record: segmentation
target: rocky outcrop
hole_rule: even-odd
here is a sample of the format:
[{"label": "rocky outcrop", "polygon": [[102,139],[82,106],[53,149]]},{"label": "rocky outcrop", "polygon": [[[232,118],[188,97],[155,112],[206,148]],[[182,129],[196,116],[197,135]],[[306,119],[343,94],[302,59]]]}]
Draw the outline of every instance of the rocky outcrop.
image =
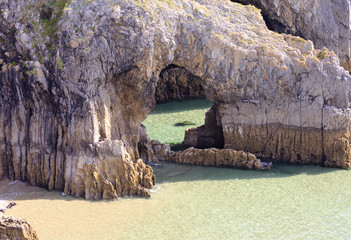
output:
[{"label": "rocky outcrop", "polygon": [[278,34],[268,30],[259,10],[254,7],[223,1],[202,0],[182,1],[143,1],[133,0],[63,1],[6,0],[0,2],[1,13],[0,24],[2,47],[0,54],[1,69],[0,90],[0,176],[26,181],[30,184],[61,191],[67,194],[89,198],[110,198],[132,194],[147,195],[145,188],[151,187],[155,179],[151,169],[138,160],[142,156],[153,156],[143,152],[142,122],[155,104],[155,89],[160,82],[159,75],[167,66],[176,65],[201,78],[205,96],[216,104],[216,122],[223,130],[224,147],[253,153],[259,156],[270,157],[287,162],[299,161],[337,167],[350,167],[350,75],[341,68],[337,56],[326,49],[315,50],[312,42],[296,37]]},{"label": "rocky outcrop", "polygon": [[204,90],[202,86],[202,79],[192,74],[187,69],[179,67],[174,65],[170,65],[161,71],[158,83],[155,92],[155,98],[156,102],[163,102],[174,99],[179,99],[200,97],[204,96]]},{"label": "rocky outcrop", "polygon": [[[143,111],[138,111],[138,103],[133,99],[139,99],[139,107],[145,108],[144,103],[148,102],[141,99],[148,99],[148,92],[142,98],[136,88],[130,87],[128,81],[119,84],[120,79],[126,79],[130,74],[131,80],[133,69],[122,74],[105,72],[105,67],[109,60],[92,57],[97,62],[90,62],[77,48],[75,41],[68,39],[68,32],[61,29],[65,27],[83,35],[93,41],[91,29],[87,29],[84,20],[80,18],[81,28],[68,27],[69,20],[66,1],[55,1],[50,4],[45,1],[1,1],[1,38],[4,43],[1,53],[0,103],[0,176],[25,181],[32,185],[44,187],[50,190],[58,190],[77,197],[111,199],[120,196],[137,194],[147,196],[146,187],[150,189],[156,180],[151,168],[136,160],[140,157],[137,148],[140,124],[144,116]],[[62,17],[62,24],[59,27],[57,18],[62,16],[65,11],[66,17]],[[74,55],[77,63],[65,64]],[[49,31],[56,31],[55,35],[50,35]],[[99,36],[95,36],[100,40],[105,38]],[[80,70],[75,64],[81,65]],[[110,19],[103,24],[109,24]],[[57,49],[52,49],[56,43]],[[133,109],[129,109],[133,103]]]},{"label": "rocky outcrop", "polygon": [[35,240],[39,239],[36,233],[29,224],[28,222],[14,217],[1,216],[0,219],[0,239],[7,240]]},{"label": "rocky outcrop", "polygon": [[351,71],[351,10],[350,0],[327,1],[321,0],[312,1],[290,0],[233,0],[236,2],[247,4],[252,4],[261,9],[264,17],[269,28],[280,33],[286,33],[302,37],[311,40],[317,48],[321,48],[326,47],[337,54],[343,67],[347,70]]},{"label": "rocky outcrop", "polygon": [[223,148],[224,146],[223,130],[221,125],[221,121],[217,122],[217,117],[216,115],[217,111],[217,107],[215,104],[211,109],[206,112],[205,125],[195,128],[190,128],[186,129],[185,134],[184,140],[182,144],[186,146],[191,146],[197,148],[211,148],[209,147]]},{"label": "rocky outcrop", "polygon": [[262,170],[271,169],[273,163],[269,162],[263,162],[254,155],[243,151],[236,151],[232,149],[220,149],[212,147],[202,149],[191,147],[188,148],[183,151],[171,151],[169,146],[167,144],[163,144],[156,140],[152,140],[150,143],[152,151],[154,155],[158,162],[166,161],[183,164],[206,166],[221,167]]},{"label": "rocky outcrop", "polygon": [[260,170],[264,169],[271,168],[271,163],[262,162],[258,159],[252,154],[241,151],[237,151],[230,149],[221,149],[213,148],[201,149],[197,149],[192,147],[180,152],[171,152],[169,155],[167,160],[173,162],[184,164],[198,165],[205,166],[226,167],[246,169],[256,169]]}]

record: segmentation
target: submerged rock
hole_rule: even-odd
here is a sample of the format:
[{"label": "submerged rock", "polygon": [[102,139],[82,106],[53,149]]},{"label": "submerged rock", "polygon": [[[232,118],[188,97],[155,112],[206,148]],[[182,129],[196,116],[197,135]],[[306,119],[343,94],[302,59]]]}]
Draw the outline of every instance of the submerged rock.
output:
[{"label": "submerged rock", "polygon": [[174,126],[183,126],[194,125],[196,124],[190,121],[183,121],[181,122],[175,123]]},{"label": "submerged rock", "polygon": [[0,218],[0,239],[5,240],[35,240],[39,239],[36,233],[29,224],[28,222],[14,217],[2,216]]},{"label": "submerged rock", "polygon": [[[351,159],[350,136],[351,103],[350,98],[351,77],[340,65],[337,56],[328,50],[315,50],[312,41],[273,32],[268,29],[258,9],[227,1],[198,0],[154,1],[123,0],[73,1],[57,1],[49,5],[45,0],[11,1],[0,1],[0,34],[2,45],[0,52],[1,73],[0,82],[0,177],[7,177],[79,197],[92,198],[114,198],[131,194],[147,195],[147,188],[151,188],[155,181],[151,168],[142,163],[140,156],[146,161],[154,159],[152,145],[145,143],[141,123],[155,105],[155,93],[161,71],[171,65],[181,67],[200,79],[206,97],[215,103],[215,125],[221,132],[221,146],[287,162],[315,163],[335,167],[349,167]],[[167,149],[161,145],[157,152],[165,153]]]},{"label": "submerged rock", "polygon": [[9,209],[13,207],[14,206],[16,206],[16,203],[14,202],[12,202],[8,204],[6,208],[7,209]]}]

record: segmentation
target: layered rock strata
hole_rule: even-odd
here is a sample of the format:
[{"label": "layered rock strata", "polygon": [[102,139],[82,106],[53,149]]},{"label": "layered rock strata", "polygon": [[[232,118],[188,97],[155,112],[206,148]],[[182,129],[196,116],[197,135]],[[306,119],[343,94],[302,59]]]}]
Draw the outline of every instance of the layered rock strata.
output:
[{"label": "layered rock strata", "polygon": [[0,239],[5,240],[37,240],[39,239],[36,233],[29,224],[28,222],[23,220],[12,217],[5,216],[1,216],[0,219]]},{"label": "layered rock strata", "polygon": [[280,33],[286,33],[302,37],[306,39],[312,40],[317,48],[321,48],[326,47],[337,54],[343,67],[347,70],[351,71],[351,9],[350,0],[326,1],[322,0],[312,1],[290,0],[283,0],[279,1],[273,0],[233,0],[236,2],[247,4],[252,4],[261,9],[264,17],[269,28]]},{"label": "layered rock strata", "polygon": [[147,195],[145,188],[151,187],[155,180],[152,170],[138,159],[142,157],[152,158],[152,152],[144,154],[141,123],[154,106],[156,85],[161,84],[159,77],[162,70],[171,65],[180,66],[201,79],[205,96],[216,104],[216,124],[223,129],[223,147],[252,152],[258,156],[277,158],[286,163],[298,158],[305,163],[316,163],[337,167],[350,167],[350,90],[351,76],[340,66],[337,56],[328,50],[315,50],[312,42],[268,30],[258,8],[225,1],[199,0],[156,1],[120,0],[76,1],[1,0],[0,36],[3,44],[0,53],[1,72],[0,89],[0,176],[26,181],[30,184],[58,190],[68,194],[90,198],[111,198],[132,194]]},{"label": "layered rock strata", "polygon": [[[82,18],[76,19],[80,25],[79,29],[66,24],[71,22],[65,1],[1,1],[1,39],[4,44],[1,51],[0,103],[0,177],[7,177],[13,180],[17,179],[52,190],[58,190],[70,195],[94,199],[109,199],[136,194],[144,196],[149,195],[145,188],[152,188],[155,178],[151,168],[138,160],[139,154],[137,150],[140,124],[143,118],[143,111],[138,111],[138,102],[133,99],[139,99],[139,107],[144,108],[148,94],[144,92],[144,97],[140,97],[137,88],[131,87],[127,79],[132,72],[123,70],[123,74],[107,73],[105,68],[109,63],[108,57],[104,60],[91,54],[92,62],[84,55],[91,51],[104,57],[106,49],[96,39],[105,39],[100,35],[93,38],[92,29],[87,29],[86,22]],[[82,35],[99,45],[100,50],[78,50],[75,42],[70,40],[69,32],[63,30],[65,27]],[[61,25],[54,22],[56,18],[63,16]],[[74,59],[75,63],[65,64],[68,59]],[[47,35],[52,29],[56,31],[55,35]],[[109,24],[112,16],[103,24]],[[43,12],[52,15],[43,17]],[[52,49],[56,43],[58,47]]]}]

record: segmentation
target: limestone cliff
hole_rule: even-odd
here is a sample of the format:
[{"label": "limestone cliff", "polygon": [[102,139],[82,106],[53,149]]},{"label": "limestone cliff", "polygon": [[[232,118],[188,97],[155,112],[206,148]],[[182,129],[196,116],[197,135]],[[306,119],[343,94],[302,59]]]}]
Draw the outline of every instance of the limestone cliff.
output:
[{"label": "limestone cliff", "polygon": [[274,0],[234,0],[232,1],[248,4],[252,4],[261,9],[267,23],[272,30],[282,33],[287,33],[298,36],[311,40],[317,48],[321,48],[326,47],[337,54],[343,67],[347,70],[351,71],[351,6],[350,0],[327,1],[323,0],[282,0],[278,1]]},{"label": "limestone cliff", "polygon": [[[137,194],[145,196],[149,195],[144,187],[151,188],[156,179],[150,167],[139,161],[137,147],[140,122],[144,117],[144,99],[148,100],[148,92],[139,92],[127,79],[128,75],[133,82],[132,75],[135,71],[117,58],[111,62],[111,56],[104,53],[110,49],[104,47],[105,39],[102,32],[95,36],[91,26],[86,23],[99,24],[100,20],[86,22],[80,17],[76,17],[86,10],[85,14],[91,13],[90,8],[98,10],[95,2],[90,5],[74,2],[70,5],[65,1],[12,1],[1,1],[1,22],[0,27],[2,46],[1,54],[0,107],[0,176],[29,182],[29,184],[62,191],[66,194],[88,198],[116,198],[120,196]],[[108,3],[104,3],[109,18],[95,29],[103,31],[110,31],[104,26],[113,23],[113,10]],[[112,66],[123,71],[113,72],[107,66]],[[92,47],[79,48],[78,44],[88,44]],[[120,55],[117,49],[113,54]],[[121,59],[129,60],[123,55]],[[77,11],[75,15],[69,11]],[[81,24],[76,26],[66,24]],[[115,36],[111,41],[117,41]],[[72,23],[71,18],[76,18]],[[148,87],[143,85],[143,90]]]},{"label": "limestone cliff", "polygon": [[216,104],[214,123],[222,130],[224,147],[251,152],[259,156],[269,157],[288,162],[316,163],[336,167],[346,167],[350,165],[350,75],[340,67],[337,56],[328,50],[315,50],[311,41],[273,32],[268,29],[258,9],[228,1],[198,0],[151,1],[145,0],[48,1],[40,0],[2,0],[0,4],[1,69],[0,90],[0,176],[23,180],[31,184],[62,191],[67,194],[89,198],[107,198],[135,194],[148,195],[145,188],[151,188],[155,181],[152,169],[144,164],[138,157],[152,158],[152,152],[145,153],[141,123],[155,105],[155,88],[161,84],[159,77],[162,70],[172,65],[185,69],[200,80],[205,96]]},{"label": "limestone cliff", "polygon": [[39,239],[36,233],[29,224],[28,222],[23,220],[12,217],[2,216],[0,218],[0,239],[5,240],[37,240]]}]

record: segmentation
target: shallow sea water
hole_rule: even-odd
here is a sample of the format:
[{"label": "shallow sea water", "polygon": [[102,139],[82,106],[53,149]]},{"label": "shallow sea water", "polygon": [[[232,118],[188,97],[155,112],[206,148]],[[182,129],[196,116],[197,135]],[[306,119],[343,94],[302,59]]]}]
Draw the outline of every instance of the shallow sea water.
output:
[{"label": "shallow sea water", "polygon": [[[143,123],[146,126],[148,135],[152,139],[157,139],[164,143],[170,144],[177,143],[182,143],[184,137],[185,129],[200,126],[204,124],[205,116],[206,111],[212,107],[213,103],[210,101],[203,99],[195,99],[191,100],[173,101],[173,102],[157,104],[154,110],[149,114],[147,118]],[[189,121],[195,124],[194,125],[182,126],[175,126],[176,123],[182,122],[183,121]]]},{"label": "shallow sea water", "polygon": [[351,239],[351,171],[325,168],[317,166],[294,166],[277,163],[272,171],[256,171],[180,165],[167,163],[162,165],[153,166],[157,179],[155,189],[151,190],[151,198],[147,199],[132,197],[123,198],[113,201],[89,201],[68,196],[62,196],[60,192],[51,192],[35,187],[30,187],[21,182],[12,183],[7,180],[0,181],[0,205],[6,205],[6,202],[13,200],[18,204],[5,213],[27,219],[37,232],[41,240],[50,239]]}]

